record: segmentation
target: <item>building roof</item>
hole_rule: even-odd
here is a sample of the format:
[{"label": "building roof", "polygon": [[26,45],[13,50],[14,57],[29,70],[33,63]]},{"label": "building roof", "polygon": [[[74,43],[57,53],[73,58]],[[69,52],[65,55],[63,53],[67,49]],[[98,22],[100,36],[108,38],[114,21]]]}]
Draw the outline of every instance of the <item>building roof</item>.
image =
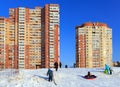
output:
[{"label": "building roof", "polygon": [[79,26],[76,26],[76,28],[89,26],[99,26],[108,27],[107,24],[98,22],[93,22],[95,23],[91,22],[87,22]]}]

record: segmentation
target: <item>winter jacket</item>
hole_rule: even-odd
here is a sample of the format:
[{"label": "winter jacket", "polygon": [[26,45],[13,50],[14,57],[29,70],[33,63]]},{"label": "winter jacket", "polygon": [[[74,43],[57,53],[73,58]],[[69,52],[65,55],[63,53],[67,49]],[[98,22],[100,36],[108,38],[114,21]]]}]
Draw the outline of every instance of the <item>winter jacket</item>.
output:
[{"label": "winter jacket", "polygon": [[53,77],[53,71],[49,69],[48,68],[47,76],[50,75],[48,76]]},{"label": "winter jacket", "polygon": [[56,61],[54,64],[55,68],[58,68],[58,63]]},{"label": "winter jacket", "polygon": [[109,70],[109,67],[106,63],[105,68],[105,70]]}]

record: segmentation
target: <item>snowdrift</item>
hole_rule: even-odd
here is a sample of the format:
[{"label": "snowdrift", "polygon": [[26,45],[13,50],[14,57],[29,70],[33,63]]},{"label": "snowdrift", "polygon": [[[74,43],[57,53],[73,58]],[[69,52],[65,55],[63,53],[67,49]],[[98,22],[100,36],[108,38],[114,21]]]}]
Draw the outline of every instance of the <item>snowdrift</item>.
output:
[{"label": "snowdrift", "polygon": [[[57,71],[54,70],[56,69],[52,69],[54,73],[54,77],[56,85],[55,83],[54,85],[54,81],[52,82],[48,82],[48,76],[46,74],[48,69],[44,69],[30,70],[25,69],[23,70],[13,70],[15,69],[1,70],[0,73],[0,87],[119,87],[120,85],[120,68],[115,68],[115,67],[111,69],[113,69],[113,73],[112,75],[108,75],[103,73],[104,69],[100,68],[89,69],[81,68],[62,68]],[[93,74],[97,76],[97,78],[93,80],[89,80],[82,78],[83,76],[87,74],[88,70],[89,71]]]}]

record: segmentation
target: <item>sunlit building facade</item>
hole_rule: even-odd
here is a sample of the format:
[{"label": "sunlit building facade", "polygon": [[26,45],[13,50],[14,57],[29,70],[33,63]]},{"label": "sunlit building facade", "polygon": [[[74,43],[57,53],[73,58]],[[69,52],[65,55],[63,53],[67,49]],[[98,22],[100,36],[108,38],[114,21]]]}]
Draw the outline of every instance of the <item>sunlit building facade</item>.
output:
[{"label": "sunlit building facade", "polygon": [[[46,4],[44,8],[40,7],[36,7],[33,9],[22,7],[14,8],[10,8],[9,11],[9,18],[1,18],[0,21],[0,31],[5,32],[0,34],[2,39],[5,41],[0,41],[0,49],[1,53],[0,56],[4,56],[0,59],[1,68],[9,68],[24,69],[22,68],[28,69],[45,68],[52,67],[54,66],[54,62],[59,62],[59,5],[57,4]],[[3,52],[2,49],[5,49]],[[52,7],[52,11],[51,9]]]},{"label": "sunlit building facade", "polygon": [[76,29],[76,67],[87,68],[104,67],[106,63],[107,64],[111,66],[112,64],[112,29],[107,26],[107,24],[96,22],[97,23],[87,22],[89,23],[85,23],[80,26],[77,26]]},{"label": "sunlit building facade", "polygon": [[[9,19],[8,18],[0,17],[0,69],[3,68],[11,66],[10,67],[14,66],[14,64],[12,64],[13,62],[11,59],[11,55],[8,55],[9,53],[9,51],[12,51],[8,49],[9,45],[8,45],[10,40],[9,37]],[[7,52],[8,54],[6,54]]]},{"label": "sunlit building facade", "polygon": [[44,62],[41,62],[46,64],[42,64],[42,67],[54,67],[54,62],[58,62],[59,64],[59,54],[60,56],[59,50],[60,46],[59,48],[59,20],[60,22],[59,17],[59,6],[56,4],[52,4],[48,5],[44,5],[46,6],[42,9],[43,14],[42,15],[42,33],[43,31],[42,35],[43,36],[41,37],[46,39],[42,39],[42,61]]}]

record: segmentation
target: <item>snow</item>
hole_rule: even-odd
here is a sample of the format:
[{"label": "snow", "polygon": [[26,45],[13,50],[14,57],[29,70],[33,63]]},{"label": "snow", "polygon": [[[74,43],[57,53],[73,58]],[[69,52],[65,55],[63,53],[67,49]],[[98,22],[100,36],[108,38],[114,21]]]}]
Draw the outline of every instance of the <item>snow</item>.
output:
[{"label": "snow", "polygon": [[[0,72],[0,87],[120,87],[120,68],[114,67],[113,68],[113,74],[111,75],[107,75],[103,73],[104,69],[100,68],[87,69],[83,68],[62,68],[57,71],[54,70],[56,69],[52,69],[54,73],[54,76],[55,82],[57,85],[54,84],[54,82],[49,82],[48,80],[48,76],[46,74],[48,69],[43,69],[31,70],[27,69],[19,70],[10,69],[2,70]],[[97,78],[92,80],[88,80],[83,78],[82,76],[86,75],[89,70],[92,74],[93,74],[97,76]]]}]

